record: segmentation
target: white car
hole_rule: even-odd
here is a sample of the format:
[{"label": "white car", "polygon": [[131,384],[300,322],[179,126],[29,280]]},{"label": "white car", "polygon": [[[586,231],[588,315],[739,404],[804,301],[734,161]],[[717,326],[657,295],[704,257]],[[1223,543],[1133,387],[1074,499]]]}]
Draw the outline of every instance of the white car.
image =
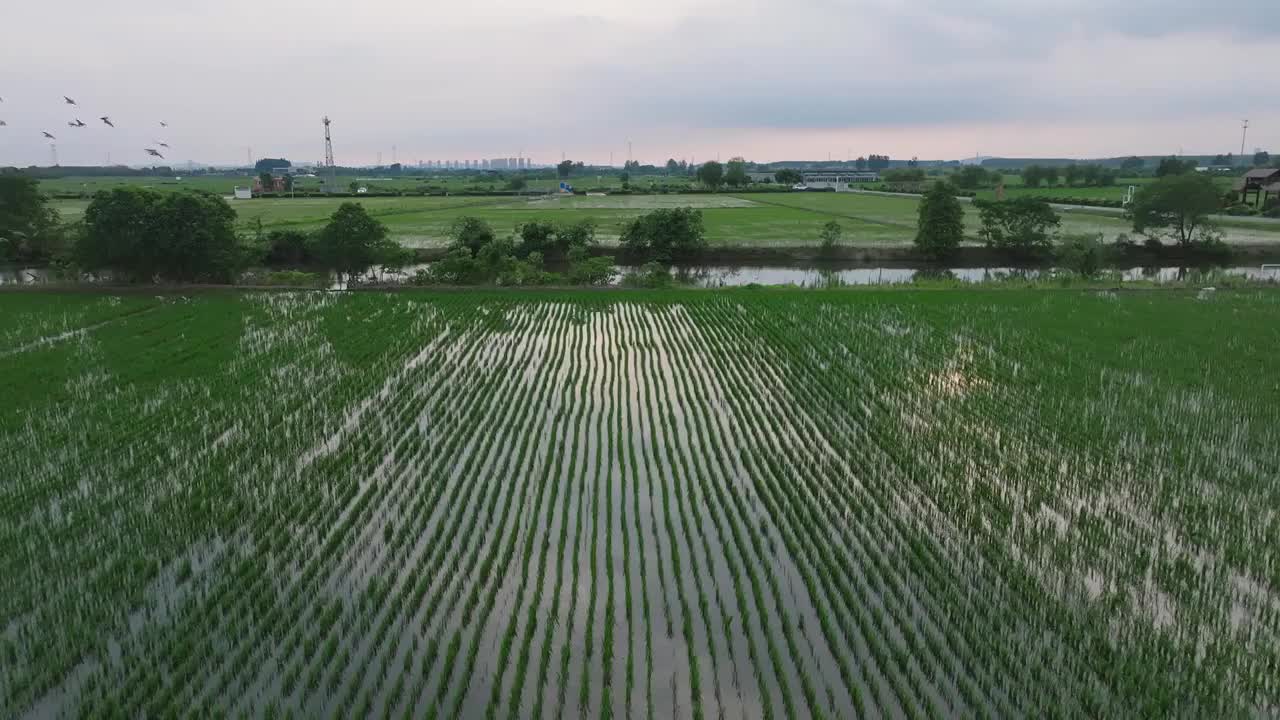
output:
[{"label": "white car", "polygon": [[797,191],[805,191],[809,189],[804,183],[799,183],[794,185],[793,185],[791,189]]}]

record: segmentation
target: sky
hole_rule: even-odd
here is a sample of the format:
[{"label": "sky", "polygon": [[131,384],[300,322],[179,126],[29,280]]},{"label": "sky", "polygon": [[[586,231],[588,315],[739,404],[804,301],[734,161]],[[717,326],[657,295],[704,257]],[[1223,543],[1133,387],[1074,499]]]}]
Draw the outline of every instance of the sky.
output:
[{"label": "sky", "polygon": [[330,116],[338,164],[390,163],[523,156],[544,164],[569,159],[620,164],[630,156],[642,162],[743,157],[756,161],[844,159],[875,153],[897,158],[956,159],[975,156],[1091,158],[1135,154],[1240,152],[1242,118],[1251,120],[1245,150],[1280,148],[1280,0],[965,0],[600,0],[424,2],[420,0],[220,0],[204,3],[164,0],[42,0],[6,3],[0,28],[0,165],[51,164],[52,152],[43,130],[55,135],[60,164],[147,164],[146,148],[158,148],[170,163],[234,163],[264,156],[311,162],[323,158],[323,116]]}]

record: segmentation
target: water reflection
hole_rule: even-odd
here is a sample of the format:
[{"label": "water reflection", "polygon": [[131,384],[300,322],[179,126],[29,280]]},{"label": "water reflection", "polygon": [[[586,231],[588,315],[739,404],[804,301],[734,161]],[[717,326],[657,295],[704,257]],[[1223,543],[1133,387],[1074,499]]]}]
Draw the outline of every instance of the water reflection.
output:
[{"label": "water reflection", "polygon": [[[670,271],[676,282],[701,287],[729,287],[751,285],[791,285],[803,287],[826,287],[846,285],[869,285],[908,284],[919,280],[968,282],[972,283],[1007,280],[1039,280],[1056,278],[1066,272],[1058,268],[1026,268],[1004,267],[976,268],[920,267],[863,267],[851,268],[776,266],[673,266]],[[1186,281],[1203,272],[1219,273],[1256,280],[1280,282],[1280,267],[1243,266],[1219,268],[1170,267],[1137,267],[1113,269],[1116,281],[1125,282],[1141,281],[1162,282]],[[640,270],[635,267],[620,266],[624,274]]]},{"label": "water reflection", "polygon": [[[858,267],[779,265],[681,265],[669,267],[675,284],[706,288],[757,285],[790,285],[804,287],[828,287],[850,285],[908,284],[920,280],[970,282],[1053,279],[1065,271],[1057,268],[1017,268],[1013,267],[957,268],[927,266],[915,267]],[[1280,265],[1203,268],[1181,266],[1113,268],[1109,271],[1117,282],[1146,281],[1160,283],[1194,280],[1199,273],[1215,273],[1267,282],[1280,282]],[[0,285],[57,283],[70,281],[56,270],[48,268],[0,266]],[[418,271],[427,269],[429,264],[416,264],[391,272],[375,267],[361,279],[361,283],[396,284],[409,282]],[[255,285],[271,271],[257,267],[247,272],[242,282]],[[79,281],[90,283],[111,281],[109,272],[82,276]],[[622,283],[626,275],[641,272],[641,267],[620,265],[617,283]],[[346,289],[347,283],[333,282],[330,289]]]}]

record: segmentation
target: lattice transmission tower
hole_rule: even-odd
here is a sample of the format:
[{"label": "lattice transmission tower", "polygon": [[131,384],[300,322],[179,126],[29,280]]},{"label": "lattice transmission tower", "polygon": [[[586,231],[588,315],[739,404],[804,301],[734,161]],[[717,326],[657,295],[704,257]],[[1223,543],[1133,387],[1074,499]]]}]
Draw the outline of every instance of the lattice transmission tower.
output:
[{"label": "lattice transmission tower", "polygon": [[328,171],[328,178],[326,184],[328,191],[332,192],[336,190],[336,175],[334,158],[330,127],[331,122],[327,115],[323,117],[325,148],[325,158],[324,163],[325,167]]}]

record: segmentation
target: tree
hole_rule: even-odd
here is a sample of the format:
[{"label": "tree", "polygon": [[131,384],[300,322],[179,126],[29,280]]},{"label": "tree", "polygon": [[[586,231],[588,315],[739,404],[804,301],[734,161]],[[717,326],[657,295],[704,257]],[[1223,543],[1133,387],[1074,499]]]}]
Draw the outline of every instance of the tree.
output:
[{"label": "tree", "polygon": [[526,179],[522,176],[517,176],[510,179],[507,184],[507,189],[514,191],[521,191],[525,189],[527,185]]},{"label": "tree", "polygon": [[473,254],[477,252],[486,245],[494,241],[496,237],[494,232],[485,220],[472,216],[460,216],[453,222],[449,233],[452,240],[452,247],[463,247]]},{"label": "tree", "polygon": [[1268,151],[1257,151],[1253,157],[1253,165],[1256,167],[1265,167],[1270,163],[1271,157]]},{"label": "tree", "polygon": [[623,171],[638,171],[640,167],[639,161],[633,160],[628,160],[624,162]]},{"label": "tree", "polygon": [[345,275],[349,277],[366,272],[370,266],[381,262],[397,249],[397,245],[389,239],[389,231],[383,223],[370,215],[360,203],[348,201],[341,204],[317,236],[316,249],[320,260],[329,268],[337,272],[340,280]]},{"label": "tree", "polygon": [[1043,172],[1045,180],[1050,187],[1055,186],[1060,176],[1060,169],[1055,166],[1050,166],[1045,168]]},{"label": "tree", "polygon": [[272,174],[269,172],[263,172],[259,174],[259,181],[262,192],[274,192],[274,182]]},{"label": "tree", "polygon": [[1121,163],[1121,170],[1129,172],[1135,172],[1143,170],[1146,162],[1143,158],[1135,156],[1130,156]]},{"label": "tree", "polygon": [[556,165],[557,175],[560,179],[566,179],[570,177],[575,167],[574,161],[564,160]]},{"label": "tree", "polygon": [[1015,199],[995,202],[985,201],[974,201],[980,212],[981,226],[979,235],[989,247],[1006,250],[1025,255],[1040,253],[1053,247],[1052,233],[1060,224],[1060,219],[1047,201],[1032,197],[1021,197]]},{"label": "tree", "polygon": [[914,156],[907,162],[907,168],[916,168],[919,166],[919,162],[918,157]]},{"label": "tree", "polygon": [[1078,182],[1082,180],[1083,174],[1083,167],[1073,164],[1066,166],[1063,170],[1063,176],[1064,182],[1068,187],[1073,186]]},{"label": "tree", "polygon": [[1180,245],[1186,247],[1197,241],[1208,241],[1212,239],[1208,216],[1220,208],[1220,194],[1212,179],[1200,174],[1192,174],[1167,175],[1139,189],[1129,209],[1134,230],[1157,240],[1162,235],[1172,238]]},{"label": "tree", "polygon": [[963,240],[964,226],[964,211],[948,184],[938,182],[923,197],[920,203],[918,213],[918,230],[914,242],[917,249],[930,257],[941,258],[953,252]]},{"label": "tree", "polygon": [[117,188],[96,193],[85,213],[85,232],[77,243],[75,251],[80,264],[87,269],[111,269],[121,280],[150,281],[157,278],[177,282],[207,282],[230,283],[245,260],[234,230],[235,212],[222,198],[208,192],[190,191],[163,194],[139,188]]},{"label": "tree", "polygon": [[675,159],[671,158],[665,163],[666,172],[668,176],[672,175],[678,172],[680,168],[679,163]]},{"label": "tree", "polygon": [[276,169],[292,167],[289,160],[282,158],[264,158],[257,161],[254,166],[254,171],[260,173],[269,172]]},{"label": "tree", "polygon": [[855,166],[857,170],[866,170],[868,162],[865,157],[859,156],[855,162]]},{"label": "tree", "polygon": [[620,239],[621,246],[634,258],[659,260],[665,262],[680,259],[691,259],[706,248],[705,230],[701,211],[687,207],[651,210],[629,222],[624,226]]},{"label": "tree", "polygon": [[1035,188],[1039,187],[1045,178],[1044,168],[1038,165],[1033,164],[1025,167],[1022,171],[1023,182],[1026,187]]},{"label": "tree", "polygon": [[1194,171],[1196,165],[1195,161],[1189,160],[1183,161],[1175,157],[1169,157],[1161,160],[1157,168],[1155,173],[1157,177],[1162,177],[1185,174]]},{"label": "tree", "polygon": [[890,159],[888,155],[879,155],[873,154],[868,156],[867,161],[867,167],[871,170],[882,170],[888,168],[890,164]]},{"label": "tree", "polygon": [[924,170],[918,167],[898,168],[888,170],[883,173],[882,177],[886,182],[895,183],[913,183],[924,182],[926,176]]},{"label": "tree", "polygon": [[976,165],[966,165],[955,172],[952,179],[956,186],[962,189],[972,190],[977,188],[986,183],[987,177],[987,171],[981,167]]},{"label": "tree", "polygon": [[696,174],[697,179],[705,185],[713,190],[717,189],[722,184],[724,176],[724,168],[718,161],[710,161],[699,167]]},{"label": "tree", "polygon": [[746,170],[746,162],[744,158],[740,157],[734,157],[728,161],[724,175],[724,181],[729,185],[736,188],[747,184],[749,180]]},{"label": "tree", "polygon": [[62,250],[62,235],[59,228],[57,212],[48,206],[48,199],[38,191],[38,183],[35,179],[18,175],[2,175],[0,179],[0,261],[21,262],[47,261]]},{"label": "tree", "polygon": [[775,181],[780,184],[793,185],[803,182],[803,175],[797,170],[791,169],[780,169],[774,173]]},{"label": "tree", "polygon": [[820,232],[821,246],[824,251],[830,251],[834,249],[841,238],[843,230],[839,223],[833,219],[824,224]]}]

